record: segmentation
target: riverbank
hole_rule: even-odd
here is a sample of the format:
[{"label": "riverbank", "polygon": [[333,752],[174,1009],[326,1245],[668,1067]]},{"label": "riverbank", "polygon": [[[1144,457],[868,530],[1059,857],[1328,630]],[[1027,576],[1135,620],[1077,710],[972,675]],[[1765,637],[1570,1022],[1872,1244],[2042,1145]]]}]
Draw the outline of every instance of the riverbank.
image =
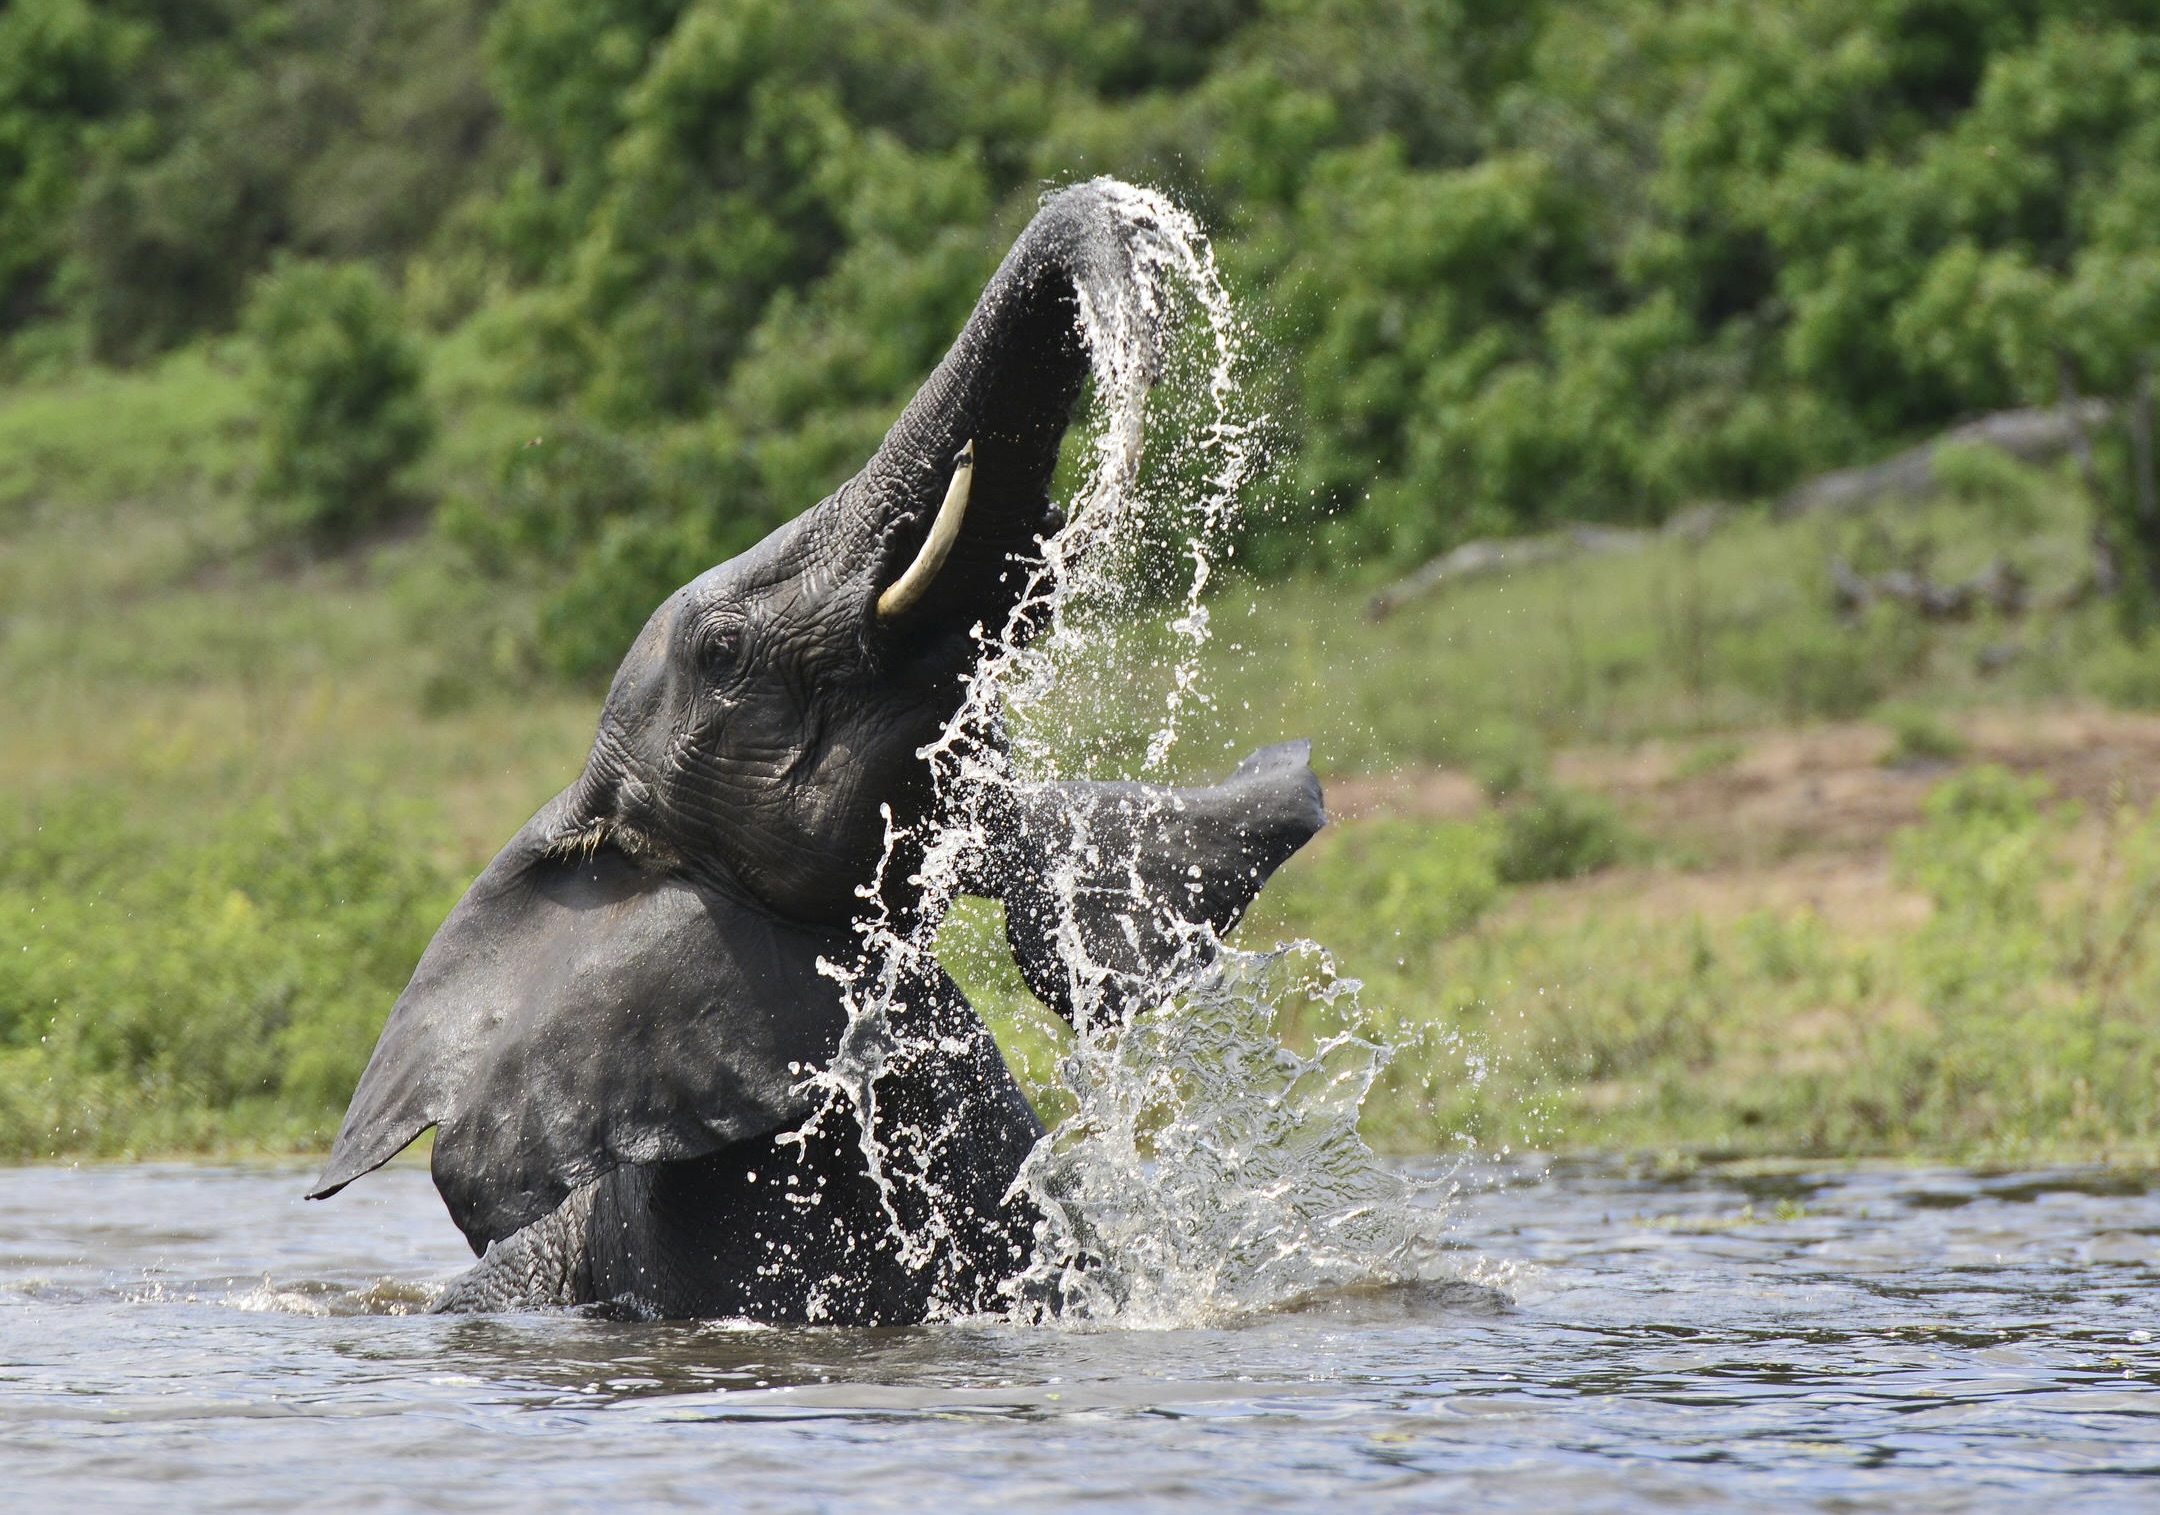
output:
[{"label": "riverbank", "polygon": [[[1841,616],[1826,565],[1926,558],[1946,580],[2005,556],[2046,601],[2083,572],[2089,526],[2071,477],[2010,466],[1974,472],[1937,502],[1803,522],[1736,510],[1717,533],[1482,580],[1370,621],[1355,585],[1232,581],[1211,601],[1210,706],[1191,710],[1175,762],[1201,776],[1257,743],[1309,734],[1338,823],[1280,876],[1241,938],[1251,946],[1310,936],[1365,985],[1357,1027],[1399,1048],[1365,1109],[1372,1139],[1396,1151],[1523,1147],[1996,1162],[2160,1153],[2160,967],[2153,963],[2160,650],[2125,636],[2111,604],[1941,622],[1889,606]],[[0,1157],[310,1150],[326,1143],[392,997],[462,883],[582,762],[598,695],[540,678],[518,647],[515,591],[461,578],[453,555],[418,530],[312,562],[255,551],[235,496],[211,367],[189,412],[157,422],[178,382],[0,405],[0,441],[34,462],[1,474],[0,733]],[[949,953],[1051,1114],[1056,1027],[1018,988],[979,906],[952,928]],[[1085,687],[1071,701],[1098,773],[1126,765],[1162,691]],[[129,432],[93,470],[93,416]]]},{"label": "riverbank", "polygon": [[[1290,1033],[1295,1046],[1348,1030],[1396,1048],[1365,1108],[1367,1136],[1393,1151],[1643,1151],[1680,1159],[1778,1157],[2022,1164],[2095,1160],[2147,1166],[2160,1159],[2160,1044],[2153,1013],[2160,989],[2160,820],[2144,755],[2160,732],[2154,719],[2067,708],[2028,716],[2019,769],[1993,762],[1880,765],[1898,738],[1864,723],[1730,740],[1732,758],[1708,774],[1672,754],[1568,752],[1557,767],[1590,780],[1628,859],[1579,877],[1508,885],[1497,876],[1510,811],[1485,804],[1467,776],[1438,769],[1337,786],[1338,824],[1282,873],[1240,939],[1259,948],[1302,936],[1327,944],[1339,973],[1362,981],[1358,1014],[1335,1020],[1316,1007]],[[1058,1096],[1048,1071],[1054,1028],[977,959],[971,989],[1030,1031],[1027,1068],[1052,1113]],[[1977,751],[2011,725],[1982,712],[1967,721]]]}]

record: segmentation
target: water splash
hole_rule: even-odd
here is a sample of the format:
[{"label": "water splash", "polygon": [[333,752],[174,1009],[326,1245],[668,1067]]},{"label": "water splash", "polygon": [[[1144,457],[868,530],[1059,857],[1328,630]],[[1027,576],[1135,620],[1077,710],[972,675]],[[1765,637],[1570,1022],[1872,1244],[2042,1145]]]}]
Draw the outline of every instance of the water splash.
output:
[{"label": "water splash", "polygon": [[1283,1044],[1277,1022],[1281,1008],[1302,998],[1347,999],[1357,992],[1310,943],[1267,953],[1224,950],[1210,968],[1157,1008],[1107,1036],[1085,1038],[1060,1069],[1077,1107],[1036,1149],[1020,1181],[1048,1217],[1035,1262],[1017,1292],[1044,1316],[1152,1328],[1191,1325],[1361,1285],[1430,1279],[1447,1270],[1440,1242],[1439,1189],[1413,1183],[1378,1161],[1357,1131],[1359,1108],[1389,1052],[1384,1045],[1346,1030],[1301,1055]]},{"label": "water splash", "polygon": [[[1024,780],[1071,777],[1079,720],[1061,702],[1088,701],[1076,670],[1101,681],[1105,669],[1162,676],[1163,700],[1138,746],[1138,778],[1165,777],[1191,714],[1210,702],[1198,675],[1210,628],[1205,595],[1256,473],[1262,419],[1241,410],[1242,329],[1198,225],[1161,194],[1115,184],[1107,192],[1130,249],[1128,277],[1081,285],[1077,299],[1095,378],[1087,473],[1005,627],[977,632],[981,652],[958,714],[926,750],[942,801],[932,834],[910,838],[888,818],[885,858],[864,897],[859,960],[820,965],[841,986],[850,1021],[837,1058],[807,1079],[823,1106],[803,1131],[852,1128],[879,1186],[899,1256],[910,1268],[938,1270],[960,1217],[928,1177],[940,1133],[895,1125],[880,1105],[880,1080],[935,1046],[910,1013],[910,995],[937,972],[931,951],[938,927],[988,841],[985,824],[999,796]],[[1099,1026],[1089,1016],[1059,1070],[1076,1110],[1031,1156],[1017,1184],[1044,1213],[1033,1259],[1011,1294],[1038,1318],[1161,1327],[1279,1305],[1320,1290],[1428,1278],[1440,1270],[1438,1191],[1382,1164],[1357,1132],[1358,1109],[1388,1053],[1378,1041],[1344,1031],[1302,1056],[1281,1040],[1284,1007],[1319,1002],[1355,1026],[1357,987],[1309,942],[1268,954],[1231,950],[1202,929],[1174,969],[1147,987],[1148,1012]],[[1179,582],[1152,628],[1135,612],[1136,554],[1174,542]],[[1167,371],[1169,402],[1189,408],[1157,459],[1146,450],[1151,396]],[[906,840],[923,851],[907,909],[892,908],[886,874]],[[948,1316],[980,1307],[961,1280],[937,1279],[933,1297]],[[1022,633],[1048,611],[1052,630],[1031,642]],[[1075,818],[1077,852],[1087,850],[1086,819]]]}]

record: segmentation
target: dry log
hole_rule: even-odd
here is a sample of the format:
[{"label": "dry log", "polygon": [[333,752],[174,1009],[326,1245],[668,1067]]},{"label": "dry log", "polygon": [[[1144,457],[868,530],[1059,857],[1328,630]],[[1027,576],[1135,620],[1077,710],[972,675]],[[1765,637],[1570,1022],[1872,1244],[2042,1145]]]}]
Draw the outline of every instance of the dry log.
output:
[{"label": "dry log", "polygon": [[[1987,446],[2028,462],[2041,462],[2073,452],[2091,469],[2087,428],[2105,423],[2113,409],[2104,399],[2078,399],[2065,376],[2062,405],[2000,412],[1969,422],[1875,464],[1823,474],[1798,486],[1777,502],[1777,512],[1786,517],[1822,511],[1856,511],[1892,498],[1920,499],[1936,492],[1936,455],[1945,446]],[[1370,617],[1380,620],[1406,603],[1471,578],[1582,555],[1638,549],[1663,534],[1699,538],[1715,528],[1723,513],[1718,506],[1699,506],[1676,514],[1659,530],[1617,528],[1578,523],[1542,535],[1473,540],[1431,560],[1369,600]],[[1979,603],[1995,603],[2008,590],[1979,583],[1945,586],[1917,579],[1894,590],[1873,586],[1867,598],[1905,598],[1928,614],[1963,615]],[[1951,608],[1962,590],[1978,597],[1964,609]],[[2104,590],[2110,579],[2104,559],[2097,569]],[[2018,609],[2024,608],[2022,584],[2017,591]]]}]

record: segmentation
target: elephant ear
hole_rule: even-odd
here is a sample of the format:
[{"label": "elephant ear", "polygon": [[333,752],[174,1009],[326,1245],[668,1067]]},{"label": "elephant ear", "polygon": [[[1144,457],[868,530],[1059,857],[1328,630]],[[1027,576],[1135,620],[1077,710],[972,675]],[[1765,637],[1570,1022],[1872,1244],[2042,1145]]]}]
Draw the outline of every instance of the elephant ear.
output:
[{"label": "elephant ear", "polygon": [[849,950],[842,936],[794,927],[607,844],[563,855],[548,844],[558,831],[560,800],[537,815],[477,880],[440,928],[390,1016],[310,1198],[324,1198],[387,1161],[431,1125],[439,1128],[431,1163],[437,1188],[476,1252],[552,1212],[571,1191],[622,1164],[684,1159],[801,1123],[810,1109],[796,1070],[829,1062],[846,1019],[836,990],[816,966]]},{"label": "elephant ear", "polygon": [[1271,874],[1326,823],[1320,785],[1308,765],[1308,744],[1298,740],[1253,752],[1220,784],[1176,789],[1132,783],[1046,783],[1019,790],[992,846],[982,890],[1004,900],[1009,947],[1029,988],[1069,1020],[1115,1020],[1157,995],[1182,971],[1209,960],[1219,939],[1237,923]]}]

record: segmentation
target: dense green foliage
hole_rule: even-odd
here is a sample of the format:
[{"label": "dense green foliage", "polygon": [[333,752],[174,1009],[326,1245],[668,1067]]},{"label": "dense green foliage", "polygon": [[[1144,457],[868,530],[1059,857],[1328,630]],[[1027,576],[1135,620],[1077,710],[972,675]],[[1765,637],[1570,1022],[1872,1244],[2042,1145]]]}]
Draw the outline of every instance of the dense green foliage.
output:
[{"label": "dense green foliage", "polygon": [[407,849],[386,821],[318,795],[294,796],[292,805],[253,804],[221,818],[214,837],[187,836],[126,821],[116,792],[91,788],[0,820],[0,936],[14,948],[0,982],[0,1154],[13,1157],[192,1143],[206,1137],[322,1141],[364,1065],[383,1015],[450,898],[439,870]]},{"label": "dense green foliage", "polygon": [[370,256],[401,268],[439,233],[481,176],[496,113],[481,76],[480,40],[490,7],[467,0],[422,0],[390,7],[352,6],[333,0],[22,0],[0,15],[0,208],[0,310],[22,360],[51,360],[73,352],[127,362],[236,322],[250,282],[280,250],[332,257]]},{"label": "dense green foliage", "polygon": [[364,264],[322,264],[288,261],[259,282],[244,323],[255,347],[264,463],[255,483],[264,518],[277,531],[328,540],[344,539],[392,514],[402,474],[430,442],[433,422],[420,393],[420,363],[382,279]]},{"label": "dense green foliage", "polygon": [[[1466,536],[1562,518],[1653,518],[1685,498],[1754,496],[1969,412],[2055,397],[2066,367],[2085,390],[2120,394],[2160,333],[2160,24],[2134,0],[844,0],[436,0],[389,8],[264,0],[22,0],[0,17],[0,325],[18,368],[84,353],[125,361],[230,326],[276,253],[371,260],[397,280],[413,323],[459,338],[465,400],[528,406],[573,457],[479,468],[440,481],[484,563],[566,585],[538,632],[557,667],[593,671],[681,568],[742,544],[843,477],[940,350],[1044,185],[1104,171],[1166,186],[1201,214],[1256,321],[1256,369],[1281,428],[1275,493],[1247,560],[1259,566],[1404,560]],[[599,497],[534,499],[597,456],[630,459]]]}]

